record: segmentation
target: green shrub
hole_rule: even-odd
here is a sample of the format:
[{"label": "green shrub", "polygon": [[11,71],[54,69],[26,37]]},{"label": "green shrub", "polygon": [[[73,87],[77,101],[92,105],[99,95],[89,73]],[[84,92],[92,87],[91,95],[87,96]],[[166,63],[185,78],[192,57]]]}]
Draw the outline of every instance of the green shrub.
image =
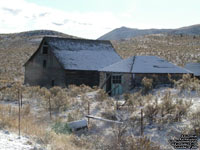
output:
[{"label": "green shrub", "polygon": [[52,127],[53,130],[58,134],[58,133],[65,134],[70,134],[71,133],[71,129],[69,128],[67,123],[56,122]]}]

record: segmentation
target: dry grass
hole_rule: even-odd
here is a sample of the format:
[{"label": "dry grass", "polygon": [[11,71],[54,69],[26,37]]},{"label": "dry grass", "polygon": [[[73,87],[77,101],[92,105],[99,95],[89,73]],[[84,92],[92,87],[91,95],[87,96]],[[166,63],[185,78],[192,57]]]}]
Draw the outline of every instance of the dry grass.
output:
[{"label": "dry grass", "polygon": [[[82,119],[86,114],[86,109],[85,102],[87,105],[87,98],[84,94],[88,91],[92,91],[92,89],[85,86],[78,87],[76,86],[72,86],[71,89],[56,87],[49,89],[37,87],[25,87],[22,85],[19,86],[9,87],[1,91],[1,94],[8,95],[7,100],[18,101],[18,93],[14,92],[17,90],[21,91],[22,90],[24,102],[23,106],[21,109],[21,133],[32,136],[36,139],[37,142],[45,146],[49,145],[53,149],[84,149],[88,149],[89,143],[84,146],[80,147],[76,146],[73,142],[78,140],[81,142],[85,142],[84,139],[80,139],[74,135],[67,135],[57,134],[51,129],[51,125],[58,120],[66,122],[67,120],[59,117],[59,114],[65,113],[65,111],[72,107],[75,108],[68,113],[68,121],[72,121]],[[12,104],[7,106],[4,104],[0,105],[0,127],[4,129],[6,128],[17,132],[18,128],[18,104],[14,105],[12,102],[8,102]],[[51,102],[51,113],[54,114],[51,121],[48,114],[49,112],[49,97]],[[34,109],[32,103],[38,103],[37,106],[38,111],[32,110]],[[76,98],[77,95],[81,96],[80,100]],[[71,95],[71,91],[75,91],[75,94]],[[14,96],[11,96],[10,93],[14,93]],[[74,95],[75,97],[70,97]]]},{"label": "dry grass", "polygon": [[95,99],[98,101],[103,101],[107,99],[108,98],[108,94],[104,91],[106,90],[101,89],[100,88],[95,96]]},{"label": "dry grass", "polygon": [[[73,134],[71,135],[57,134],[51,130],[49,123],[54,122],[53,118],[51,122],[46,117],[48,116],[40,116],[40,118],[31,112],[31,107],[27,105],[22,107],[22,121],[21,119],[22,132],[35,137],[37,141],[45,145],[50,145],[51,149],[60,150],[68,149],[72,150],[87,149],[97,149],[100,144],[101,149],[116,149],[116,145],[120,148],[125,148],[129,150],[140,149],[148,150],[155,149],[155,150],[160,148],[146,138],[141,138],[129,137],[124,134],[121,135],[121,141],[116,137],[120,138],[120,133],[113,138],[113,143],[106,144],[102,136],[99,136],[97,141],[91,144],[85,137],[81,138]],[[139,37],[128,40],[112,42],[118,53],[124,58],[134,55],[154,55],[159,56],[181,66],[182,66],[187,62],[195,62],[199,61],[200,51],[200,37],[193,38],[192,36],[185,36],[181,37],[177,35],[176,36],[168,35],[149,35],[147,36]],[[80,101],[87,101],[87,97],[82,96],[87,92],[94,91],[91,88],[84,86],[79,87],[72,85],[67,89],[56,88],[49,90],[38,87],[25,87],[23,90],[23,97],[29,99],[39,99],[41,104],[44,109],[44,112],[48,113],[49,107],[48,98],[51,97],[52,110],[53,112],[57,111],[60,113],[64,112],[70,108],[74,108],[68,117],[68,121],[79,119],[86,113],[87,103],[83,103]],[[42,37],[40,36],[25,37],[13,36],[1,36],[0,41],[0,80],[4,80],[11,81],[15,80],[23,82],[24,74],[23,65],[26,61],[35,51],[39,45],[39,42],[35,42],[33,41]],[[150,95],[142,96],[140,92],[126,96],[128,111],[133,114],[138,111],[138,107],[143,107],[147,123],[172,123],[178,121],[187,116],[188,109],[190,108],[190,104],[184,102],[180,99],[172,100],[173,96],[168,93],[162,98],[161,103],[157,102],[156,98]],[[18,127],[18,109],[15,107],[0,105],[0,124],[1,128],[6,128],[17,131]],[[105,93],[100,90],[96,98],[100,104],[98,107],[103,108],[105,113],[109,113],[108,117],[115,115],[115,111],[113,101],[109,99]],[[177,88],[184,89],[196,90],[200,89],[197,80],[190,79],[185,77],[176,84]],[[16,101],[18,98],[18,87],[14,86],[13,88],[8,88],[1,92],[1,99]],[[198,124],[198,119],[194,119],[194,123],[191,123],[196,127]],[[139,119],[135,116],[136,122],[132,121],[137,124]],[[77,98],[80,95],[82,95],[78,101]]]},{"label": "dry grass", "polygon": [[[26,35],[25,33],[23,34],[6,34],[0,35],[0,46],[1,44],[0,51],[0,79],[4,79],[15,80],[23,81],[24,77],[24,70],[23,66],[25,63],[29,58],[37,49],[40,43],[40,42],[45,35],[40,34],[40,35],[35,34],[31,35]],[[71,36],[58,33],[58,36],[76,38]]]},{"label": "dry grass", "polygon": [[194,77],[194,78],[190,76],[192,75],[183,75],[183,78],[177,81],[174,81],[175,85],[176,88],[179,89],[180,94],[184,94],[184,92],[190,94],[192,90],[193,91],[194,91],[198,94],[200,94],[200,80]]},{"label": "dry grass", "polygon": [[[115,109],[116,105],[113,98],[109,98],[104,92],[101,91],[96,95],[100,98],[89,99],[85,92],[89,91],[93,91],[93,89],[81,87],[74,86],[74,85],[67,89],[58,87],[56,87],[49,89],[37,87],[28,87],[24,88],[22,85],[18,87],[23,88],[23,97],[28,100],[33,101],[33,99],[37,99],[40,106],[42,107],[40,112],[32,114],[32,108],[28,105],[23,105],[22,112],[22,132],[29,135],[33,135],[41,144],[45,145],[49,145],[53,148],[58,149],[68,149],[66,148],[75,149],[94,149],[98,148],[97,143],[90,143],[89,139],[91,135],[81,138],[74,134],[70,135],[58,134],[51,130],[51,124],[52,124],[59,120],[61,122],[78,120],[84,117],[87,113],[87,108],[88,100],[92,105],[94,101],[98,104],[99,110],[99,115],[109,119],[116,120],[116,117],[124,119],[123,113],[130,115],[125,121],[129,122],[130,124],[129,128],[139,131],[140,118],[141,117],[137,115],[140,114],[140,108],[143,108],[144,114],[144,126],[148,125],[153,123],[159,125],[165,125],[169,123],[179,122],[188,115],[188,111],[191,105],[191,103],[184,101],[176,96],[171,94],[170,92],[166,92],[164,96],[160,97],[159,96],[160,100],[155,96],[149,94],[147,95],[142,95],[142,91],[137,92],[133,94],[126,94],[125,97],[127,101],[126,104],[128,109],[123,109],[121,114]],[[0,124],[2,128],[8,128],[17,131],[18,125],[18,118],[17,120],[18,109],[10,106],[6,107],[3,104],[1,109],[0,107]],[[130,144],[125,148],[130,149],[132,144],[134,147],[134,143],[140,142],[145,145],[149,145],[151,147],[142,147],[146,149],[151,149],[152,142],[147,139],[140,139],[133,137],[128,138],[123,143]],[[49,104],[48,102],[50,96],[51,102],[53,116],[51,121],[48,114],[49,108]],[[101,142],[101,148],[105,149],[109,144]],[[66,118],[62,118],[59,114],[67,114]],[[98,137],[104,139],[104,133]],[[9,93],[13,90],[9,91],[4,93],[9,95]],[[65,144],[67,143],[62,139],[66,139],[69,143]],[[95,131],[99,127],[93,127]],[[42,114],[47,114],[45,115],[40,115],[42,110]],[[73,94],[70,92],[73,91]]]},{"label": "dry grass", "polygon": [[136,137],[127,135],[127,127],[123,125],[124,126],[115,126],[113,130],[113,135],[111,141],[112,141],[109,145],[107,149],[110,150],[119,150],[123,149],[128,150],[160,150],[160,146],[154,143],[149,139],[146,137]]},{"label": "dry grass", "polygon": [[[60,150],[73,149],[71,150],[87,149],[87,145],[82,145],[82,147],[78,147],[75,143],[76,139],[75,135],[71,134],[72,135],[60,134],[56,134],[54,131],[50,130],[49,124],[45,121],[38,120],[34,115],[30,113],[29,108],[29,106],[23,106],[21,110],[21,133],[28,135],[34,139],[38,143],[44,146],[45,148],[48,144],[53,150]],[[0,127],[4,129],[7,129],[13,131],[18,132],[18,109],[17,107],[13,107],[9,105],[8,106],[2,105],[0,105]]]},{"label": "dry grass", "polygon": [[185,35],[181,37],[180,35],[165,35],[159,34],[157,35],[149,35],[138,37],[131,39],[119,41],[112,41],[113,44],[118,53],[124,58],[126,58],[135,55],[153,55],[158,56],[176,64],[182,66],[187,62],[195,62],[199,61],[200,51],[200,35],[195,38],[193,36],[189,36]]},{"label": "dry grass", "polygon": [[197,111],[193,113],[190,115],[191,128],[191,132],[199,137],[200,137],[200,111]]},{"label": "dry grass", "polygon": [[146,105],[144,109],[145,115],[150,122],[155,122],[164,124],[169,123],[179,122],[184,118],[186,118],[192,104],[191,101],[187,101],[179,98],[174,95],[170,95],[172,94],[169,92],[168,92],[160,99],[160,103],[159,104],[157,98],[152,96],[151,101],[149,101]]},{"label": "dry grass", "polygon": [[149,79],[145,77],[142,79],[143,91],[143,93],[146,94],[153,88],[153,79]]},{"label": "dry grass", "polygon": [[[134,38],[129,40],[117,41],[112,41],[113,44],[117,52],[124,58],[135,55],[154,55],[159,56],[165,59],[174,63],[182,66],[187,62],[195,62],[199,61],[200,51],[200,42],[199,44],[200,37],[197,35],[195,39],[193,36],[189,36],[169,35],[148,35]],[[33,35],[28,37],[24,36],[18,36],[15,34],[11,35],[0,35],[0,45],[1,43],[0,52],[0,79],[18,80],[23,82],[24,76],[24,70],[23,65],[29,58],[37,49],[40,43],[42,36]],[[64,37],[68,37],[67,35]]]},{"label": "dry grass", "polygon": [[[30,107],[28,104],[27,106],[23,106],[21,109],[21,131],[26,134],[35,136],[40,137],[41,137],[45,134],[45,130],[46,126],[44,123],[41,127],[40,125],[36,120],[36,119],[33,114],[30,113]],[[10,105],[6,106],[1,104],[0,107],[0,124],[1,128],[7,128],[16,131],[18,130],[18,124],[19,126],[18,119],[18,107],[14,107]]]},{"label": "dry grass", "polygon": [[129,119],[133,120],[135,119],[134,115],[137,114],[140,109],[143,109],[145,122],[149,124],[155,123],[156,124],[163,124],[161,125],[168,123],[181,122],[183,118],[187,118],[191,105],[192,107],[192,103],[193,102],[184,100],[178,97],[178,95],[173,95],[169,92],[167,92],[162,96],[158,98],[159,97],[150,94],[143,96],[140,91],[136,93],[128,95],[128,99],[126,105],[128,105],[128,111],[132,114]]}]

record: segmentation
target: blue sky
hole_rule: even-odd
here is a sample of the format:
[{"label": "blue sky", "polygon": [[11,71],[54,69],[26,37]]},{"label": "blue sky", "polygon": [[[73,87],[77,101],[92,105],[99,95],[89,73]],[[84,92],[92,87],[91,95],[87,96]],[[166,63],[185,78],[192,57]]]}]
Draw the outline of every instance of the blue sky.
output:
[{"label": "blue sky", "polygon": [[13,0],[0,0],[0,33],[8,33],[25,31],[29,30],[44,29],[56,30],[64,33],[86,38],[90,38],[94,39],[116,28],[123,26],[134,28],[146,29],[147,28],[176,28],[200,23],[200,0]]}]

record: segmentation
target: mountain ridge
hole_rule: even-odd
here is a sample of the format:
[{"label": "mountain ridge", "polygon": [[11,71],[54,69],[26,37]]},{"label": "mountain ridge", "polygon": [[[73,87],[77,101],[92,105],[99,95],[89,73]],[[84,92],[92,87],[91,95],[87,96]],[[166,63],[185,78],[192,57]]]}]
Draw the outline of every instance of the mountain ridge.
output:
[{"label": "mountain ridge", "polygon": [[119,28],[117,28],[105,34],[98,38],[98,40],[116,40],[129,39],[134,37],[147,35],[154,34],[176,34],[193,35],[200,35],[200,24],[196,24],[196,25],[187,26],[179,28],[173,29],[157,29],[153,28],[149,29],[144,29],[130,28],[123,26]]},{"label": "mountain ridge", "polygon": [[0,33],[0,36],[4,36],[5,38],[5,36],[10,37],[14,36],[29,37],[34,37],[39,36],[43,37],[44,36],[58,36],[65,37],[78,38],[78,37],[70,35],[60,32],[52,30],[47,30],[44,29],[40,30],[33,30],[20,32],[12,33]]}]

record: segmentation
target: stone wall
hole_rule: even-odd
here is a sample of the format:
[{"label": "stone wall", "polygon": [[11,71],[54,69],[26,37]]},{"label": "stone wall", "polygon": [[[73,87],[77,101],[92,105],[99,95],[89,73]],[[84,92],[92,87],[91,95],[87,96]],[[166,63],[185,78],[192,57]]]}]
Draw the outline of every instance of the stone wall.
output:
[{"label": "stone wall", "polygon": [[133,75],[131,74],[123,74],[122,79],[123,83],[122,81],[123,93],[126,93],[130,91],[133,87]]}]

